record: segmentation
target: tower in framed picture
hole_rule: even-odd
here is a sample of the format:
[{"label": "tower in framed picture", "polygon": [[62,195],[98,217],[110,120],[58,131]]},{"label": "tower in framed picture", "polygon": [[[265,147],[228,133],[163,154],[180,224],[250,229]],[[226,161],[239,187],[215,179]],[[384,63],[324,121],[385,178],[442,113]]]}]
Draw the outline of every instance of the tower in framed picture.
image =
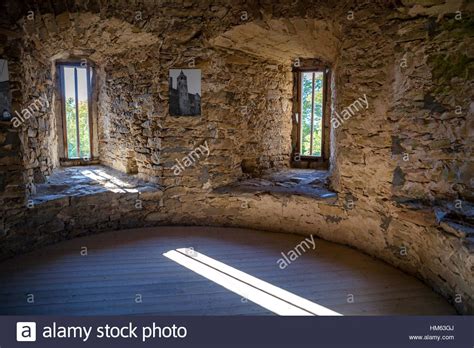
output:
[{"label": "tower in framed picture", "polygon": [[201,70],[197,69],[170,69],[169,78],[169,111],[171,116],[201,116]]},{"label": "tower in framed picture", "polygon": [[9,79],[8,64],[7,60],[0,59],[0,120],[11,120],[11,95],[9,83]]}]

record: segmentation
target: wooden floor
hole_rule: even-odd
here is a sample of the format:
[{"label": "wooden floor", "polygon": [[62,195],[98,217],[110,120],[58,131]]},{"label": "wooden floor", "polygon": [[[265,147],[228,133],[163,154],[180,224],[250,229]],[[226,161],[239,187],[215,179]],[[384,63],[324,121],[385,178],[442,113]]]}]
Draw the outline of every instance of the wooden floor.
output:
[{"label": "wooden floor", "polygon": [[[386,264],[350,248],[316,239],[316,249],[307,251],[282,271],[276,261],[302,241],[304,236],[263,232],[231,228],[185,227],[159,227],[106,233],[65,242],[0,263],[0,314],[95,315],[138,314],[183,315],[270,315],[274,313],[213,282],[168,258],[162,254],[177,248],[193,248],[198,252],[320,305],[344,315],[430,315],[455,314],[454,310],[445,300],[419,281]],[[82,247],[87,247],[88,256],[81,256]]]}]

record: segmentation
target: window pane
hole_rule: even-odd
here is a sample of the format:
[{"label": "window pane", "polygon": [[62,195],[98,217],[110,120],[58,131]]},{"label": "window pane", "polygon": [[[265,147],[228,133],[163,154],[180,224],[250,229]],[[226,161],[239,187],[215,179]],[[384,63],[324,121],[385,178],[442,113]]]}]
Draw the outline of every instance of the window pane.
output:
[{"label": "window pane", "polygon": [[67,157],[72,159],[77,158],[91,158],[90,134],[89,113],[89,100],[88,102],[89,95],[88,91],[90,84],[88,85],[92,77],[92,72],[90,69],[88,74],[87,68],[68,66],[61,66],[63,76],[64,84],[63,96],[64,94],[65,113]]},{"label": "window pane", "polygon": [[77,147],[77,139],[76,116],[76,103],[75,92],[74,71],[74,67],[63,67],[64,85],[65,110],[66,124],[66,130],[67,146],[68,158],[78,158]]},{"label": "window pane", "polygon": [[302,73],[301,90],[301,145],[300,154],[306,156],[310,155],[311,124],[312,94],[312,72]]},{"label": "window pane", "polygon": [[314,89],[314,110],[313,133],[313,149],[312,156],[321,156],[322,150],[322,132],[323,126],[322,122],[323,114],[323,72],[315,72]]},{"label": "window pane", "polygon": [[87,68],[77,68],[77,72],[78,84],[77,82],[78,91],[79,128],[80,150],[80,158],[90,158],[90,144],[89,121],[88,98],[87,73]]}]

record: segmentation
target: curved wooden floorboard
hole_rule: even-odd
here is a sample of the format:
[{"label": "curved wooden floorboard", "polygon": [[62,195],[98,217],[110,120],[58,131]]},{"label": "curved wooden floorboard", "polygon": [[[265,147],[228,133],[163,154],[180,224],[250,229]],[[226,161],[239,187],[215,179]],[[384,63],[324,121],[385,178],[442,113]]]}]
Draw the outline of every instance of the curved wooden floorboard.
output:
[{"label": "curved wooden floorboard", "polygon": [[[233,228],[205,227],[155,227],[150,228],[110,232],[68,241],[8,260],[0,264],[0,314],[91,315],[142,314],[175,315],[272,315],[270,311],[184,267],[163,255],[170,250],[187,247],[241,271],[344,315],[444,315],[455,314],[455,310],[444,299],[418,280],[380,261],[347,247],[315,238],[315,250],[307,249],[282,271],[276,261],[304,240],[306,236],[273,233]],[[87,256],[81,256],[84,247],[87,247]]]}]

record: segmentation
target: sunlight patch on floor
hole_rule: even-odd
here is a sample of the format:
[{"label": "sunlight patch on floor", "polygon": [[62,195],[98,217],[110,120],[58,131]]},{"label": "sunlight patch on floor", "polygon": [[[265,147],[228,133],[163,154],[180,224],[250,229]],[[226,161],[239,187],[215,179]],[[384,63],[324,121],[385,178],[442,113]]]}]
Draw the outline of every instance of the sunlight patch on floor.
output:
[{"label": "sunlight patch on floor", "polygon": [[316,315],[333,316],[340,316],[341,314],[273,285],[207,256],[189,248],[180,248],[175,250],[171,250],[163,254],[166,257],[202,276],[247,299],[279,315],[310,316]]}]

